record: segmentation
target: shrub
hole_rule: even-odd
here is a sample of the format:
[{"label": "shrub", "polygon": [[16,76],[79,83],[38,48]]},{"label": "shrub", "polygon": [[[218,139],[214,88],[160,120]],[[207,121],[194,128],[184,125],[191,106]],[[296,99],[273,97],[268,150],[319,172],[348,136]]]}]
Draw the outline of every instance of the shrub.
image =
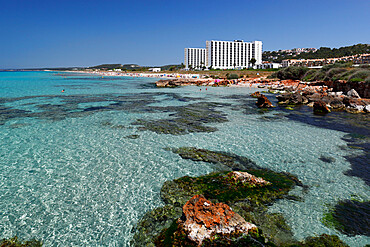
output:
[{"label": "shrub", "polygon": [[278,71],[272,74],[271,77],[273,77],[278,78],[283,80],[288,79],[299,80],[303,78],[303,77],[309,69],[306,67],[301,67],[291,66],[286,68],[285,68]]},{"label": "shrub", "polygon": [[351,75],[348,79],[348,81],[365,81],[366,78],[370,76],[370,70],[362,69],[360,70],[358,70]]},{"label": "shrub", "polygon": [[316,80],[321,81],[325,79],[326,75],[325,71],[321,70],[320,70],[316,72],[314,78],[312,79]]},{"label": "shrub", "polygon": [[227,79],[238,79],[239,78],[238,74],[232,73],[233,74],[228,74],[227,77]]},{"label": "shrub", "polygon": [[332,81],[334,77],[338,76],[337,75],[347,71],[345,68],[342,68],[338,67],[336,68],[332,68],[328,71],[326,73],[326,77],[325,75],[324,81]]},{"label": "shrub", "polygon": [[370,83],[370,76],[366,77],[365,81],[366,83]]},{"label": "shrub", "polygon": [[317,71],[312,69],[310,70],[308,70],[304,75],[302,79],[302,80],[307,81],[311,81],[316,73]]}]

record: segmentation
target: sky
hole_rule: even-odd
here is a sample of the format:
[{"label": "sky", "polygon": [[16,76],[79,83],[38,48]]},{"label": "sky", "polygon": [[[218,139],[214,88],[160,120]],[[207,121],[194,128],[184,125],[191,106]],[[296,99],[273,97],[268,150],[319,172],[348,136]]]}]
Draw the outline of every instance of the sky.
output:
[{"label": "sky", "polygon": [[245,41],[262,40],[264,50],[274,50],[307,47],[336,47],[347,46],[359,43],[370,43],[370,0],[215,0],[204,1],[182,0],[157,1],[153,0],[133,0],[129,1],[107,0],[103,1],[83,0],[0,0],[0,69],[80,66],[85,67],[106,63],[135,64],[150,66],[182,63],[184,59],[184,47],[205,47],[206,40],[230,40],[241,39]]}]

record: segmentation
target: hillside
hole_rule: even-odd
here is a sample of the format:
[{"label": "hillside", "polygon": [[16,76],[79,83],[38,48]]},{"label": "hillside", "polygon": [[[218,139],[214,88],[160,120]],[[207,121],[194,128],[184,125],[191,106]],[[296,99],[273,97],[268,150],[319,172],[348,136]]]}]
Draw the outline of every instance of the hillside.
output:
[{"label": "hillside", "polygon": [[107,70],[116,69],[121,69],[123,70],[138,69],[143,67],[136,64],[123,64],[125,65],[119,64],[102,64],[100,65],[89,67],[89,69],[109,69]]},{"label": "hillside", "polygon": [[310,59],[327,58],[331,58],[347,56],[361,54],[366,53],[370,53],[370,44],[357,44],[355,45],[337,48],[321,47],[316,51],[312,52],[302,53],[296,54],[292,54],[285,51],[267,51],[263,52],[263,61],[280,62],[285,59]]}]

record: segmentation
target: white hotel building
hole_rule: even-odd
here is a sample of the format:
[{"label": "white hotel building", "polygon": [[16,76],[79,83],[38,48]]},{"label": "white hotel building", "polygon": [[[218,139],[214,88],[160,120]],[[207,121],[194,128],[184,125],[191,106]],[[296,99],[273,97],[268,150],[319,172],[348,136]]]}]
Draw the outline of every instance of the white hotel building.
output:
[{"label": "white hotel building", "polygon": [[239,69],[248,68],[253,65],[249,62],[253,57],[256,61],[255,65],[262,64],[262,41],[245,42],[241,40],[236,40],[234,41],[206,41],[206,49],[198,48],[185,48],[185,69],[194,68],[202,68],[204,65],[206,68],[221,69]]},{"label": "white hotel building", "polygon": [[191,68],[196,69],[194,68],[199,69],[205,66],[206,66],[206,49],[204,48],[185,48],[185,68],[188,69],[191,67]]}]

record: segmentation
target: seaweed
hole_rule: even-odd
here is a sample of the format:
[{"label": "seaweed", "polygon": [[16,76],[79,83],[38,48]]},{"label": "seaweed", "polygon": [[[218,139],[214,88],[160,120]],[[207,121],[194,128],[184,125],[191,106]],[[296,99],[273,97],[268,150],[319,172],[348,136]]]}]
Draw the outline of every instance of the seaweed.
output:
[{"label": "seaweed", "polygon": [[203,125],[209,123],[218,123],[227,122],[226,114],[216,110],[216,107],[225,106],[229,104],[224,104],[209,102],[198,103],[190,104],[186,106],[176,107],[168,107],[158,108],[165,112],[176,112],[169,115],[173,118],[155,120],[139,119],[131,124],[136,125],[142,125],[137,130],[147,130],[161,134],[184,135],[189,133],[202,132],[214,132],[218,130],[217,128]]},{"label": "seaweed", "polygon": [[325,225],[331,228],[334,228],[344,234],[350,236],[363,235],[370,236],[370,221],[369,217],[370,213],[370,201],[363,202],[354,200],[344,200],[338,202],[333,208],[329,208],[328,212],[324,214],[324,216],[322,220]]},{"label": "seaweed", "polygon": [[15,237],[8,239],[4,239],[0,240],[0,247],[40,247],[43,245],[42,241],[34,239],[28,240],[22,241],[24,240],[19,240],[17,236],[13,236]]}]

